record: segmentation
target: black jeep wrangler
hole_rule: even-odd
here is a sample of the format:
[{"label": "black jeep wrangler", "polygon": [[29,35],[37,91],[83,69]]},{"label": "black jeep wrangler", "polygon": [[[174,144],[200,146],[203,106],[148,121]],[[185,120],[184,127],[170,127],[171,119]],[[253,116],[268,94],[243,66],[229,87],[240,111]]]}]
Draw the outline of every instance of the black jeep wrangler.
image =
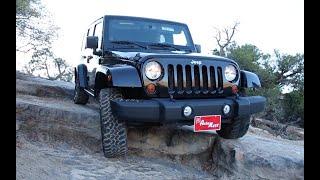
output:
[{"label": "black jeep wrangler", "polygon": [[200,54],[200,46],[194,44],[187,25],[176,22],[144,18],[107,15],[91,23],[84,36],[80,63],[75,68],[75,86],[74,103],[79,104],[87,104],[90,95],[99,98],[103,152],[106,157],[113,157],[125,155],[127,151],[127,137],[126,130],[127,126],[142,126],[170,124],[179,125],[193,125],[195,117],[210,115],[219,115],[221,128],[217,130],[218,135],[224,138],[232,139],[241,137],[246,134],[250,121],[250,115],[264,110],[266,98],[259,96],[246,97],[243,92],[243,88],[256,88],[261,86],[258,76],[251,72],[240,70],[238,64],[233,60],[223,57]]}]

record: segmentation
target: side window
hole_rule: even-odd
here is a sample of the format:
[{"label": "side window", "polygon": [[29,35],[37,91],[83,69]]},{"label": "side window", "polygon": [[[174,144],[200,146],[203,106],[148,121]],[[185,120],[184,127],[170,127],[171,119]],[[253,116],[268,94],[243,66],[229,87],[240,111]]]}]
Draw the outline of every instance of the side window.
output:
[{"label": "side window", "polygon": [[81,50],[84,50],[85,49],[86,39],[88,32],[84,34],[83,35],[82,43]]},{"label": "side window", "polygon": [[82,43],[82,45],[81,49],[84,50],[85,49],[86,41],[86,37],[89,36],[93,36],[93,29],[94,31],[93,27],[90,27],[84,35],[83,38]]},{"label": "side window", "polygon": [[99,23],[95,25],[94,37],[95,36],[99,37],[98,38],[98,50],[103,48],[101,48],[102,42],[102,24],[100,21]]},{"label": "side window", "polygon": [[88,29],[87,36],[93,36],[93,29],[94,31],[93,27],[91,27]]}]

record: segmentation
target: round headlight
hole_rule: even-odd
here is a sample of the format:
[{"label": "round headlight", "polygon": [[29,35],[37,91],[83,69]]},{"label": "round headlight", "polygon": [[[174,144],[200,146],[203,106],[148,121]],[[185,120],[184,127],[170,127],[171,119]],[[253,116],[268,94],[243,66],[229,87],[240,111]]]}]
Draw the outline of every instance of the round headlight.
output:
[{"label": "round headlight", "polygon": [[155,61],[150,61],[152,62],[148,62],[145,67],[145,73],[146,77],[150,79],[150,80],[154,80],[158,79],[161,75],[162,71],[161,65],[159,63]]},{"label": "round headlight", "polygon": [[229,65],[225,67],[225,72],[224,70],[225,77],[228,81],[232,81],[236,78],[237,74],[236,68],[232,65]]}]

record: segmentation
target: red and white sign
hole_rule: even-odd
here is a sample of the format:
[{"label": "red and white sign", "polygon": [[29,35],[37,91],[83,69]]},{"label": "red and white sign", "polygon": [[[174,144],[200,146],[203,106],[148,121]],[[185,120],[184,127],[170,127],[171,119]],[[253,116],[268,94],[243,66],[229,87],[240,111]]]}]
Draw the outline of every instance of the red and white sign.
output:
[{"label": "red and white sign", "polygon": [[220,130],[221,128],[221,115],[208,115],[206,116],[195,116],[194,119],[194,132],[207,131],[211,131]]}]

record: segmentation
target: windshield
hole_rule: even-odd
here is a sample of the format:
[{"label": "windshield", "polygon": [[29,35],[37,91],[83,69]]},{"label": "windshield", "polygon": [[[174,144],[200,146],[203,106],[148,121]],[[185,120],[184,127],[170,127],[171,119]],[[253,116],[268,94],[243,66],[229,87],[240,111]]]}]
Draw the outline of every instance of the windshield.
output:
[{"label": "windshield", "polygon": [[146,45],[156,45],[160,43],[163,44],[176,46],[181,47],[192,47],[192,43],[187,26],[180,24],[168,23],[159,21],[145,20],[133,19],[135,20],[121,19],[110,19],[108,26],[108,30],[107,37],[110,42],[121,41],[128,41],[133,42],[142,43]]}]

